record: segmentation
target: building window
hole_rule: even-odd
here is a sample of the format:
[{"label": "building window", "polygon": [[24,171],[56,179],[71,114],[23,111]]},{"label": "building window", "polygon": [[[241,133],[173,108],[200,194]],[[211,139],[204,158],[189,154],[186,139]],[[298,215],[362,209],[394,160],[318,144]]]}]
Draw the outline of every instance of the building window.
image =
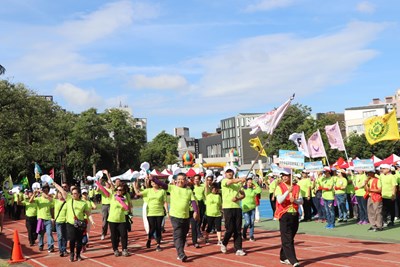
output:
[{"label": "building window", "polygon": [[353,125],[348,127],[348,132],[351,133],[355,133],[359,134],[364,133],[364,126],[362,125]]},{"label": "building window", "polygon": [[377,115],[376,110],[372,110],[368,111],[364,111],[363,113],[363,117],[364,119],[367,118],[374,116],[375,116]]},{"label": "building window", "polygon": [[236,128],[236,136],[239,137],[240,135],[240,129],[238,128]]},{"label": "building window", "polygon": [[244,127],[245,125],[245,120],[242,116],[241,121],[241,127]]}]

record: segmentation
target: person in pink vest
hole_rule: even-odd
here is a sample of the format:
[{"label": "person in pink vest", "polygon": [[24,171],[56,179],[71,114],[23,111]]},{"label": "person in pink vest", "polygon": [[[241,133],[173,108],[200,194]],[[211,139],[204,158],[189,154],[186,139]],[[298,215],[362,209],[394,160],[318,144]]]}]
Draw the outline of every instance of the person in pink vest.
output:
[{"label": "person in pink vest", "polygon": [[281,173],[282,181],[277,187],[275,191],[276,201],[276,210],[275,215],[279,220],[281,239],[280,262],[284,264],[296,266],[301,266],[296,256],[294,244],[294,238],[298,230],[299,224],[299,205],[303,204],[303,200],[300,194],[300,186],[292,184],[290,174],[285,171]]}]

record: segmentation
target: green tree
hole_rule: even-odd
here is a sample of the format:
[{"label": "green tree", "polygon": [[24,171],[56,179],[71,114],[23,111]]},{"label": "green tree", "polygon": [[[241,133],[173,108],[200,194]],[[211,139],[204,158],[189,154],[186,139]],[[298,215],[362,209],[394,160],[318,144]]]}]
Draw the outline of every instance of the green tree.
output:
[{"label": "green tree", "polygon": [[108,148],[113,159],[115,170],[118,173],[126,169],[139,167],[139,161],[140,151],[146,143],[144,130],[135,128],[134,120],[127,112],[116,109],[108,109],[103,116],[106,122],[105,126],[110,136],[110,143],[108,144]]},{"label": "green tree", "polygon": [[146,161],[150,163],[151,168],[161,169],[165,167],[166,165],[175,163],[178,156],[177,147],[178,149],[178,138],[166,133],[167,132],[163,131],[157,135],[151,142],[147,143],[145,147],[141,150],[141,162]]}]

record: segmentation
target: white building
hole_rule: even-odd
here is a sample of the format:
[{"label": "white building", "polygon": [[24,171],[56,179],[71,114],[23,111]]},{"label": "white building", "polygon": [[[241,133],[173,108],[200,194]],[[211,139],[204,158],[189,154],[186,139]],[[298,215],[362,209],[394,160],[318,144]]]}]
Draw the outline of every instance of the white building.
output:
[{"label": "white building", "polygon": [[[360,134],[364,134],[364,121],[368,118],[375,116],[381,116],[391,111],[395,108],[400,106],[400,89],[398,89],[394,96],[387,96],[383,101],[378,98],[374,98],[370,104],[366,106],[346,108],[344,115],[345,117],[346,133],[347,138],[352,133]],[[396,109],[398,122],[399,121],[400,115],[400,109]]]}]

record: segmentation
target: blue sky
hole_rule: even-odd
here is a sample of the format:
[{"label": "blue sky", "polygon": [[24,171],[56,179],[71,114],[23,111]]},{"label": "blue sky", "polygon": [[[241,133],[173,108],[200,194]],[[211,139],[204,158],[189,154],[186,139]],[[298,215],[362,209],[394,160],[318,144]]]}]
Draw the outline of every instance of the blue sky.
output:
[{"label": "blue sky", "polygon": [[171,134],[174,127],[189,127],[192,136],[200,137],[202,131],[214,131],[222,119],[244,112],[266,112],[286,101],[289,96],[296,92],[295,102],[310,106],[314,112],[343,111],[347,107],[367,105],[373,98],[393,95],[400,86],[399,58],[400,36],[399,14],[400,0],[359,1],[347,0],[324,1],[306,0],[224,0],[215,1],[195,0],[124,1],[78,0],[61,1],[37,0],[0,0],[1,7],[0,63],[8,70],[2,78],[23,83],[39,94],[54,95],[55,101],[69,111],[80,112],[94,106],[99,111],[122,104],[131,106],[135,117],[148,117],[148,135],[149,141],[163,130]]}]

